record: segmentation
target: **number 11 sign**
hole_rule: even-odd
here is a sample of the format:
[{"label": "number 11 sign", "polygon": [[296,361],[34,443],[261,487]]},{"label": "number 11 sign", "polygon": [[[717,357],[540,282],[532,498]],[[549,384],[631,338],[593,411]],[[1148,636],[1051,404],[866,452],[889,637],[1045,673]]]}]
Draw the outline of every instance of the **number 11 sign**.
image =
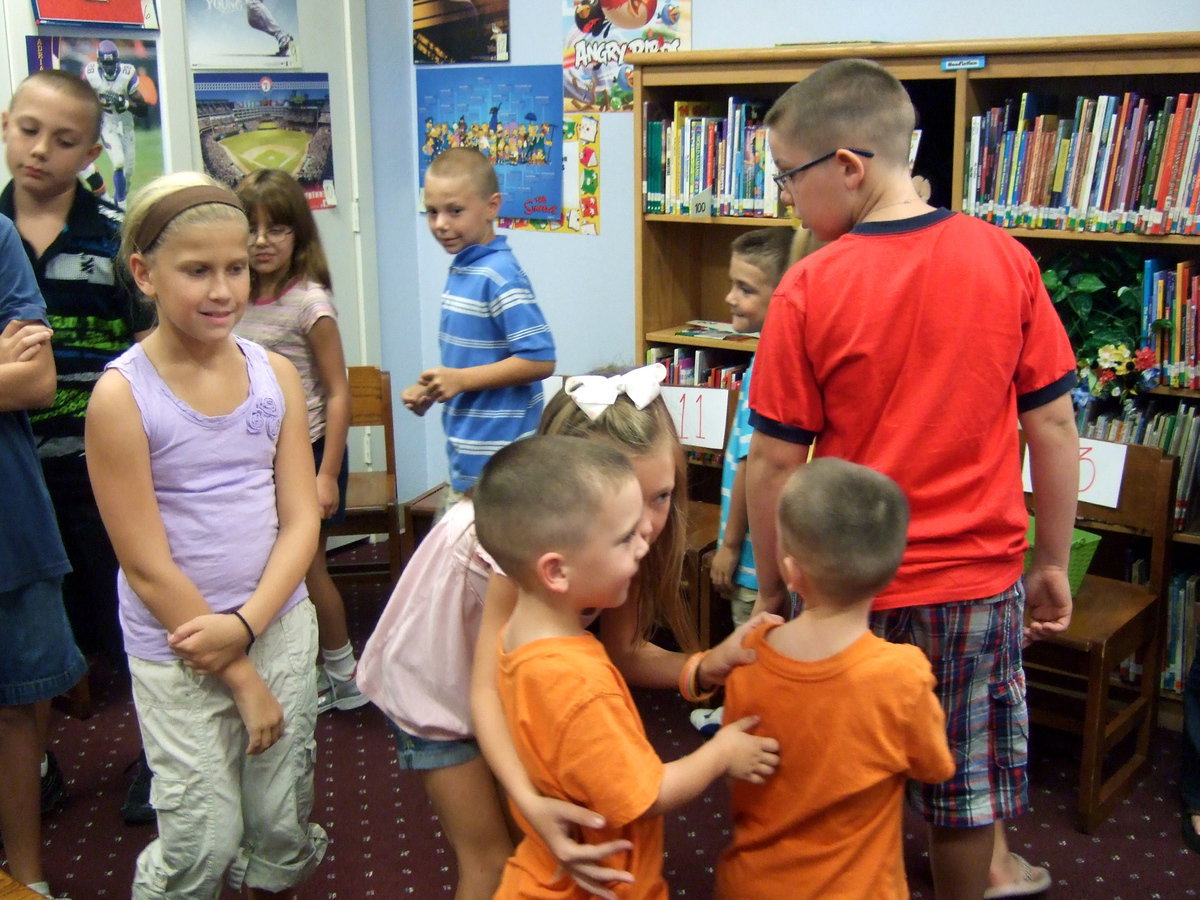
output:
[{"label": "number 11 sign", "polygon": [[683,445],[718,450],[723,449],[726,440],[730,393],[725,389],[663,385],[662,396],[669,410],[681,441]]}]

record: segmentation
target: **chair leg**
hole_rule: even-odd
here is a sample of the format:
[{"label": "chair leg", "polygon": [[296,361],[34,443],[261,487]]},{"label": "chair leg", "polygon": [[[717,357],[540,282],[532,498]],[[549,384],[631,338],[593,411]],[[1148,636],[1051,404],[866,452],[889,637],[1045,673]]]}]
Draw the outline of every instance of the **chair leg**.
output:
[{"label": "chair leg", "polygon": [[1105,721],[1108,702],[1108,675],[1104,653],[1092,652],[1088,659],[1089,676],[1082,733],[1079,791],[1077,803],[1079,831],[1091,834],[1095,812],[1100,802],[1100,796],[1103,784],[1103,769],[1105,746]]}]

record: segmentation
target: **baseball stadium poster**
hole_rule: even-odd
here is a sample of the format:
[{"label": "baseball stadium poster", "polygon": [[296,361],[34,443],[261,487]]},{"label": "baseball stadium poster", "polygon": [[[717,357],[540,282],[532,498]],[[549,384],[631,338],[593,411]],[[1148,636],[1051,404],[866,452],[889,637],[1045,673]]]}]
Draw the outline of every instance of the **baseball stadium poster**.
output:
[{"label": "baseball stadium poster", "polygon": [[301,68],[301,39],[296,0],[186,0],[185,11],[186,33],[190,62],[193,69],[232,69],[258,71],[270,69]]},{"label": "baseball stadium poster", "polygon": [[35,20],[39,25],[50,25],[109,26],[158,30],[159,26],[155,0],[107,0],[101,4],[94,0],[32,0]]},{"label": "baseball stadium poster", "polygon": [[101,132],[102,154],[81,174],[95,193],[123,207],[129,193],[164,172],[164,160],[158,82],[157,47],[154,41],[137,38],[26,36],[28,72],[54,68],[70,71],[90,83],[100,96],[102,108]]},{"label": "baseball stadium poster", "polygon": [[628,76],[633,66],[623,60],[628,52],[674,52],[691,48],[691,0],[563,0],[563,99],[565,112],[628,112],[631,108],[633,92]]},{"label": "baseball stadium poster", "polygon": [[562,120],[560,76],[556,65],[542,66],[488,66],[482,67],[428,66],[417,69],[418,156],[420,184],[432,159],[445,149],[462,146],[473,147],[488,156],[495,167],[502,197],[500,217],[558,220],[562,212]]},{"label": "baseball stadium poster", "polygon": [[297,179],[305,190],[311,210],[335,207],[334,180],[328,74],[322,73],[237,73],[198,73],[193,75],[200,142],[205,172],[233,188],[248,172],[268,168],[282,169]]}]

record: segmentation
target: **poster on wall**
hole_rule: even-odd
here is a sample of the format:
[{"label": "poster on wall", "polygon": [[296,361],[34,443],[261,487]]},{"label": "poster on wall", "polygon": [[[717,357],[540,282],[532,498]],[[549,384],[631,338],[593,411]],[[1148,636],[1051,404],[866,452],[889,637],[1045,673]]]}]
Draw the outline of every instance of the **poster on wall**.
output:
[{"label": "poster on wall", "polygon": [[418,159],[421,184],[431,160],[450,147],[474,147],[491,159],[498,177],[502,199],[499,216],[556,220],[562,213],[562,121],[560,76],[556,65],[513,67],[425,67],[417,70]]},{"label": "poster on wall", "polygon": [[624,61],[626,54],[633,52],[674,52],[691,48],[691,0],[563,0],[563,94],[564,112],[627,112],[631,109],[633,90],[628,78],[632,66]]},{"label": "poster on wall", "polygon": [[600,120],[598,116],[587,114],[565,114],[563,118],[562,145],[563,167],[562,211],[557,220],[498,217],[497,226],[513,230],[530,230],[591,235],[598,235],[600,223],[600,174],[599,170]]},{"label": "poster on wall", "polygon": [[287,172],[300,181],[312,210],[335,207],[334,176],[328,75],[324,73],[269,73],[196,73],[194,77],[198,129],[205,172],[233,188],[246,173],[273,167]]},{"label": "poster on wall", "polygon": [[509,58],[509,0],[413,0],[413,58],[415,64],[445,64],[469,62],[507,62]]},{"label": "poster on wall", "polygon": [[107,26],[158,30],[159,24],[155,0],[105,0],[101,2],[94,0],[32,0],[35,22],[40,25],[56,25]]},{"label": "poster on wall", "polygon": [[261,70],[299,67],[301,44],[296,0],[186,0],[185,17],[186,37],[192,69],[224,69]]},{"label": "poster on wall", "polygon": [[28,68],[30,72],[52,68],[70,71],[89,83],[100,97],[102,109],[101,128],[102,154],[82,175],[95,193],[123,206],[130,192],[164,172],[164,165],[156,42],[142,39],[84,37],[26,36]]}]

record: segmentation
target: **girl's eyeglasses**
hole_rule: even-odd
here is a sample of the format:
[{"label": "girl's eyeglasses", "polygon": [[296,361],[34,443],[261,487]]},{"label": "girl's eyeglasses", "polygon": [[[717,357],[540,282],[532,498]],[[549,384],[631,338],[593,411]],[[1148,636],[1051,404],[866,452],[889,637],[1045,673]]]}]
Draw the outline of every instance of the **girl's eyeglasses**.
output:
[{"label": "girl's eyeglasses", "polygon": [[252,229],[248,238],[248,244],[253,245],[258,239],[260,235],[264,236],[270,243],[279,243],[294,232],[293,227],[282,225],[273,225],[266,228]]}]

